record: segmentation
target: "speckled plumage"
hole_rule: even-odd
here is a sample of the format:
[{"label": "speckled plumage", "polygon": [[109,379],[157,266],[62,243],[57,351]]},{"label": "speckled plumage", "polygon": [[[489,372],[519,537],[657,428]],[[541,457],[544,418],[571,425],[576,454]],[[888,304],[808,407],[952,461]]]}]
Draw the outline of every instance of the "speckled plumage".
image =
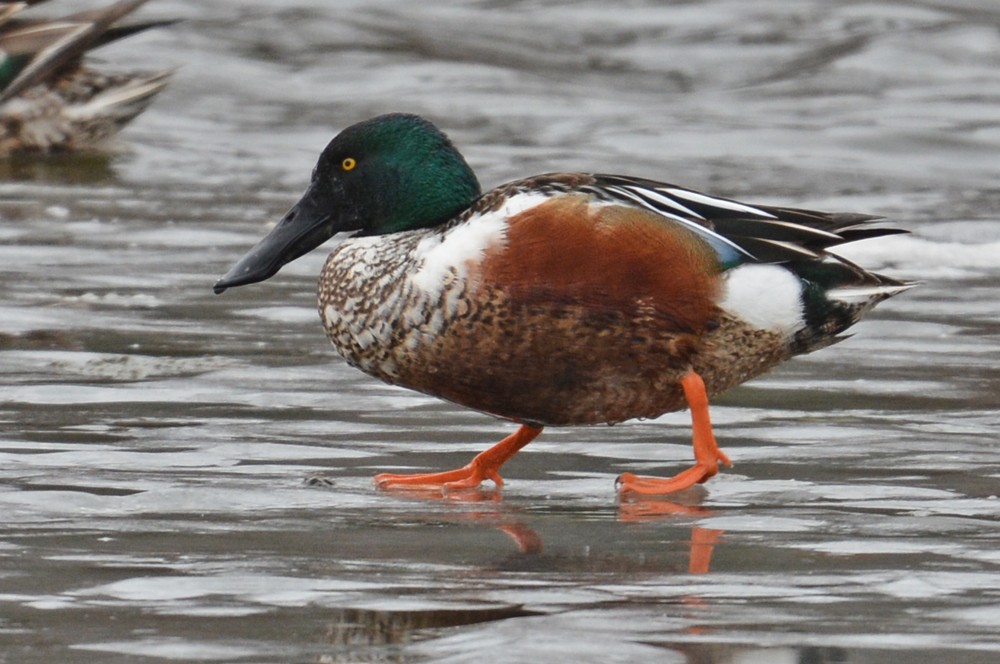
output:
[{"label": "speckled plumage", "polygon": [[319,311],[329,339],[348,363],[377,378],[519,423],[518,430],[459,469],[439,473],[381,474],[374,479],[379,486],[477,487],[485,478],[502,484],[498,468],[550,425],[611,424],[691,407],[695,465],[670,479],[620,475],[621,491],[670,494],[711,478],[728,459],[716,444],[708,413],[708,398],[765,372],[786,359],[833,343],[872,306],[912,285],[864,270],[827,250],[841,243],[900,232],[871,225],[872,217],[747,204],[656,181],[613,175],[566,173],[530,177],[482,193],[474,174],[446,136],[421,117],[392,113],[347,128],[327,146],[299,203],[215,285],[216,292],[270,278],[283,266],[340,231],[360,231],[332,250],[319,279]]}]

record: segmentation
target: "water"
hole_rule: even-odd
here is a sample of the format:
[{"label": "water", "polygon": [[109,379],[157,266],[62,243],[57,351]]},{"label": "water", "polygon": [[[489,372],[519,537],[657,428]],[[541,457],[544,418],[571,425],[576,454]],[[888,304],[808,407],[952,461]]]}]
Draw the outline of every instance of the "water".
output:
[{"label": "water", "polygon": [[[978,2],[795,3],[713,0],[697,3],[476,3],[155,1],[141,11],[146,18],[185,16],[185,22],[105,49],[107,64],[178,69],[175,81],[111,156],[9,161],[0,170],[0,662],[100,661],[323,662],[517,661],[668,662],[992,662],[1000,651],[1000,458],[998,445],[1000,218],[1000,9]],[[882,213],[915,233],[846,247],[844,254],[895,277],[924,280],[923,286],[884,304],[846,341],[727,394],[712,407],[720,441],[737,465],[678,501],[618,502],[612,480],[623,470],[670,474],[689,462],[687,414],[607,428],[551,429],[505,467],[506,488],[441,497],[376,493],[369,479],[378,470],[455,467],[511,431],[511,425],[372,381],[338,361],[318,325],[313,290],[323,251],[291,265],[266,284],[214,296],[210,286],[299,195],[320,148],[346,124],[392,109],[423,113],[450,132],[488,187],[523,175],[559,169],[599,170],[655,177],[747,201]]]}]

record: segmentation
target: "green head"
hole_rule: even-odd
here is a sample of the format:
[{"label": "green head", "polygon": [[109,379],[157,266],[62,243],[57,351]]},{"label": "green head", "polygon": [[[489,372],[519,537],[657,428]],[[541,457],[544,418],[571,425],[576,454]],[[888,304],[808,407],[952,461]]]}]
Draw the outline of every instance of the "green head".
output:
[{"label": "green head", "polygon": [[447,137],[431,123],[416,115],[388,114],[356,124],[339,133],[323,151],[313,172],[310,185],[299,201],[270,232],[214,286],[218,294],[229,287],[258,282],[273,276],[283,265],[314,249],[338,232],[357,231],[365,235],[379,235],[435,226],[447,221],[469,206],[482,192],[472,170]]}]

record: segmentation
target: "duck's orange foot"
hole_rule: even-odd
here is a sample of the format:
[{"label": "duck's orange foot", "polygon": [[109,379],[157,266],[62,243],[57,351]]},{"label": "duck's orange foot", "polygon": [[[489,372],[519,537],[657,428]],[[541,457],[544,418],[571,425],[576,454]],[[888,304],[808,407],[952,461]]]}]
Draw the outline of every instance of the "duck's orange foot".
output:
[{"label": "duck's orange foot", "polygon": [[434,473],[400,474],[383,473],[375,476],[373,480],[376,486],[381,489],[395,487],[438,487],[444,490],[462,489],[478,487],[484,480],[490,479],[499,487],[503,485],[503,480],[499,474],[500,467],[542,432],[542,427],[527,425],[521,425],[518,430],[495,445],[478,455],[467,465],[458,469]]},{"label": "duck's orange foot", "polygon": [[[620,493],[631,492],[646,495],[664,495],[679,492],[706,481],[718,473],[718,464],[704,465],[697,462],[694,466],[670,478],[662,478],[636,475],[631,473],[623,473],[616,480],[616,487]],[[729,466],[728,457],[724,463]]]},{"label": "duck's orange foot", "polygon": [[681,491],[692,487],[697,484],[703,483],[718,473],[719,464],[731,467],[732,463],[726,454],[716,446],[713,438],[710,447],[700,449],[696,447],[696,461],[695,465],[670,478],[663,478],[644,476],[638,476],[631,473],[623,473],[616,480],[616,487],[620,493],[631,492],[647,495],[664,495]]},{"label": "duck's orange foot", "polygon": [[476,464],[475,460],[469,464],[461,468],[448,471],[429,473],[402,474],[382,473],[375,476],[373,481],[377,488],[382,489],[396,487],[411,487],[415,488],[436,487],[445,490],[471,488],[478,487],[485,479],[491,479],[499,487],[503,485],[503,479],[495,469],[485,468],[480,464]]},{"label": "duck's orange foot", "polygon": [[694,466],[670,478],[643,477],[628,473],[621,474],[616,481],[616,486],[621,493],[630,492],[647,495],[663,495],[682,491],[707,480],[717,474],[719,463],[731,467],[731,460],[718,446],[711,427],[709,416],[707,395],[703,381],[697,373],[691,371],[681,379],[681,385],[691,410],[693,435],[693,449],[696,462]]}]

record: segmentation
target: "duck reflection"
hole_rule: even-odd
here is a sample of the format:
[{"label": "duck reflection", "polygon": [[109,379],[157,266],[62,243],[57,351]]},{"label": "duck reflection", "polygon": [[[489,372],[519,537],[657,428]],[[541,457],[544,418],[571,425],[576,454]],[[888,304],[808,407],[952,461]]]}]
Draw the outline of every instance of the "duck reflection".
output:
[{"label": "duck reflection", "polygon": [[326,640],[330,644],[349,647],[400,645],[432,636],[436,630],[477,624],[527,616],[543,615],[519,605],[490,604],[465,606],[459,605],[449,606],[440,604],[420,607],[415,604],[399,603],[397,607],[373,608],[345,608],[337,610],[333,614]]},{"label": "duck reflection", "polygon": [[115,176],[114,163],[117,158],[115,155],[100,153],[39,154],[32,154],[11,156],[0,161],[0,181],[11,182],[55,182],[73,185],[99,184],[113,180]]},{"label": "duck reflection", "polygon": [[460,521],[467,521],[494,528],[508,536],[514,543],[518,550],[518,554],[528,555],[540,553],[543,548],[543,541],[540,535],[521,520],[515,517],[503,506],[501,490],[496,488],[490,489],[479,487],[443,492],[439,488],[414,486],[384,489],[386,493],[399,499],[407,500],[474,505],[481,505],[482,509],[454,513],[453,518]]},{"label": "duck reflection", "polygon": [[[544,630],[547,613],[527,610],[522,605],[509,604],[453,605],[433,604],[420,607],[415,604],[403,604],[394,607],[346,608],[335,610],[324,641],[335,649],[318,659],[325,664],[366,662],[397,663],[428,661],[428,652],[415,652],[406,645],[433,641],[465,627],[495,623],[516,618],[539,619],[538,630]],[[648,642],[648,644],[682,656],[687,664],[845,664],[857,660],[845,649],[834,647],[814,647],[762,646],[736,643]]]},{"label": "duck reflection", "polygon": [[[668,500],[652,497],[632,495],[627,494],[620,498],[619,511],[619,518],[622,522],[630,523],[672,519],[676,517],[697,518],[704,518],[712,516],[713,512],[699,504],[707,495],[707,491],[700,485],[670,497],[675,500]],[[691,531],[688,572],[692,574],[709,574],[712,555],[724,532],[722,530],[706,528],[694,525]]]},{"label": "duck reflection", "polygon": [[[567,573],[570,587],[581,572],[596,571],[618,578],[649,574],[710,574],[713,554],[724,541],[724,530],[699,526],[716,513],[702,504],[709,493],[700,487],[672,496],[673,500],[625,495],[613,512],[605,505],[569,521],[579,528],[546,530],[545,525],[566,524],[565,518],[550,519],[559,508],[537,510],[537,500],[526,509],[515,499],[504,499],[500,490],[477,488],[443,493],[437,489],[420,490],[414,487],[386,491],[397,502],[426,505],[426,520],[436,526],[443,522],[502,532],[513,544],[512,549],[493,548],[501,557],[468,574],[471,583],[503,573]],[[465,629],[494,632],[501,643],[511,633],[489,626],[515,618],[527,620],[539,631],[546,632],[549,618],[562,616],[554,623],[555,633],[564,624],[565,608],[545,609],[500,601],[437,596],[410,596],[404,593],[334,610],[324,640],[333,648],[320,659],[324,662],[424,662],[439,638],[452,645]],[[695,593],[681,593],[660,605],[684,625],[670,628],[675,637],[649,640],[647,634],[635,636],[643,643],[681,655],[688,664],[740,664],[765,661],[785,664],[846,664],[849,660],[844,650],[713,643],[712,601]],[[686,547],[686,569],[678,561],[676,549],[662,545],[664,534],[674,531],[671,540]],[[610,601],[613,606],[643,608],[619,598]],[[602,601],[575,606],[585,612],[596,610]],[[403,506],[411,521],[415,511]]]},{"label": "duck reflection", "polygon": [[[444,492],[437,488],[414,487],[383,489],[386,493],[401,500],[426,501],[442,504],[451,503],[472,506],[476,509],[451,513],[450,518],[496,529],[508,536],[518,549],[514,559],[507,559],[503,567],[524,567],[527,561],[517,560],[517,556],[533,556],[543,553],[544,545],[542,536],[502,500],[502,492],[498,489],[485,489],[480,487]],[[691,520],[712,516],[713,512],[699,504],[708,494],[699,486],[674,496],[677,500],[673,500],[628,494],[620,498],[617,516],[618,522],[623,524],[646,523],[654,521]],[[721,540],[724,531],[693,525],[688,543],[688,574],[706,574],[710,572],[711,560],[716,546]],[[590,547],[586,547],[584,557],[591,558]],[[625,562],[619,561],[611,567],[618,568]],[[600,567],[609,561],[601,562],[592,562]],[[558,558],[566,558],[565,554],[560,554]],[[434,518],[441,518],[437,512]]]}]

